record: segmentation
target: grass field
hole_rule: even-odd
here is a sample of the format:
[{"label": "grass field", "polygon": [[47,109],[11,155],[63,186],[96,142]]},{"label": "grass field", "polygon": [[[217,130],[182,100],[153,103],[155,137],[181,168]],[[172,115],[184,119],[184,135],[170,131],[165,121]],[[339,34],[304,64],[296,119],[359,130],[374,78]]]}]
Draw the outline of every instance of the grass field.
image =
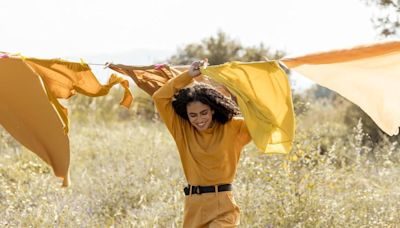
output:
[{"label": "grass field", "polygon": [[[61,181],[54,177],[50,168],[30,152],[12,139],[4,130],[0,128],[0,227],[178,227],[182,226],[183,196],[182,188],[186,184],[177,152],[173,141],[161,122],[138,117],[134,117],[121,121],[107,121],[99,117],[87,118],[72,114],[70,135],[71,151],[71,187],[61,188]],[[382,142],[378,147],[370,148],[361,140],[365,137],[360,126],[355,126],[350,132],[332,115],[320,115],[316,120],[311,106],[310,112],[297,118],[298,126],[293,152],[287,156],[271,156],[259,154],[253,144],[249,144],[242,153],[236,179],[234,183],[234,194],[241,209],[241,227],[400,227],[400,151],[397,142]]]}]

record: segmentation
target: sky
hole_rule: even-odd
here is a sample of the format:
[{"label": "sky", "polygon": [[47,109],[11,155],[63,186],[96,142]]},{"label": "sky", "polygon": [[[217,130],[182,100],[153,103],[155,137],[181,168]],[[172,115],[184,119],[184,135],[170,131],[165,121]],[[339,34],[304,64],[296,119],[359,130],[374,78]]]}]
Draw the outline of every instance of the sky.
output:
[{"label": "sky", "polygon": [[205,0],[201,1],[183,0],[115,0],[111,1],[101,0],[76,0],[62,1],[46,0],[26,1],[16,0],[10,1],[0,0],[0,51],[22,54],[26,56],[42,58],[63,58],[71,60],[78,60],[82,58],[89,61],[114,61],[122,61],[126,64],[138,65],[155,63],[154,61],[163,60],[175,52],[178,48],[214,35],[221,30],[248,47],[262,43],[274,50],[283,50],[290,56],[294,56],[376,42],[378,38],[370,20],[374,10],[365,6],[361,0],[250,0],[243,1],[229,0]]}]

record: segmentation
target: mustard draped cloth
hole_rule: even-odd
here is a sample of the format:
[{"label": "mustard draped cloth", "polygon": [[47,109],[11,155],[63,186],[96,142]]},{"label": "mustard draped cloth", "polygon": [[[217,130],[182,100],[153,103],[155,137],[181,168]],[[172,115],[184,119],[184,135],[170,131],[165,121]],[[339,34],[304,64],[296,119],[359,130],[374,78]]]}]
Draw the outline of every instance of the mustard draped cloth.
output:
[{"label": "mustard draped cloth", "polygon": [[365,113],[369,115],[382,130],[389,135],[395,135],[399,133],[400,121],[400,41],[392,41],[354,47],[349,49],[335,50],[291,58],[282,59],[281,61],[289,68],[301,74],[317,83],[338,93],[360,107]]},{"label": "mustard draped cloth", "polygon": [[122,104],[128,107],[132,99],[127,81],[114,75],[110,78],[109,83],[105,85],[101,85],[91,71],[87,64],[74,63],[60,60],[44,60],[29,58],[0,58],[0,124],[18,141],[40,157],[44,161],[52,167],[56,176],[63,178],[63,186],[69,185],[68,176],[68,169],[70,160],[69,141],[67,133],[68,129],[68,125],[67,110],[61,106],[57,99],[60,98],[68,98],[77,92],[88,96],[99,96],[106,95],[112,86],[119,83],[125,88],[125,94]]},{"label": "mustard draped cloth", "polygon": [[0,124],[18,141],[30,150],[36,154],[44,161],[52,167],[55,175],[64,178],[63,186],[68,185],[68,170],[70,158],[69,153],[69,140],[63,129],[63,124],[59,117],[57,112],[49,102],[48,96],[42,78],[32,71],[29,66],[19,59],[10,59],[0,59]]},{"label": "mustard draped cloth", "polygon": [[279,66],[277,62],[273,61],[271,62],[256,62],[252,63],[230,62],[222,65],[214,66],[210,66],[201,69],[201,72],[227,87],[236,97],[241,111],[243,115],[248,129],[256,146],[264,152],[270,154],[272,153],[285,154],[290,152],[294,137],[295,123],[293,107],[289,82],[287,75]]}]

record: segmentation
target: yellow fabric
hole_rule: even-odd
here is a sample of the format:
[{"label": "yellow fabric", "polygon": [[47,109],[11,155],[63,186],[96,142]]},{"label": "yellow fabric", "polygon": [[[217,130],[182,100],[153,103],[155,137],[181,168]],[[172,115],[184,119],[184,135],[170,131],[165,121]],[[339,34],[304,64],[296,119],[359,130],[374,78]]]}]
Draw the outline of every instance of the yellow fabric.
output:
[{"label": "yellow fabric", "polygon": [[257,62],[251,63],[231,62],[216,66],[210,66],[201,69],[201,72],[227,87],[237,98],[238,104],[243,115],[252,138],[257,147],[266,153],[273,153],[286,154],[291,150],[292,142],[294,138],[295,123],[293,107],[289,82],[287,76],[283,70],[279,67],[278,62]]},{"label": "yellow fabric", "polygon": [[195,227],[202,228],[238,227],[240,220],[240,210],[233,197],[232,192],[228,191],[226,192],[221,192],[189,195],[185,197],[184,217],[183,226],[185,228],[191,228]]},{"label": "yellow fabric", "polygon": [[34,72],[21,60],[21,59],[5,58],[0,60],[0,124],[16,139],[26,147],[35,153],[44,161],[53,167],[54,172],[56,176],[64,178],[63,186],[68,185],[68,169],[70,160],[69,149],[69,141],[68,136],[64,133],[62,124],[56,111],[49,102],[42,79]]},{"label": "yellow fabric", "polygon": [[172,100],[175,92],[193,82],[193,80],[186,71],[179,76],[170,80],[152,95],[158,111],[162,119],[175,140],[180,156],[184,172],[188,183],[192,185],[200,185],[204,186],[231,183],[234,178],[241,150],[251,139],[244,122],[242,118],[234,118],[226,124],[215,123],[213,127],[199,133],[187,120],[183,119],[176,114],[172,105]]},{"label": "yellow fabric", "polygon": [[66,133],[68,130],[68,123],[67,110],[58,103],[57,98],[68,98],[77,92],[89,96],[99,96],[106,95],[112,86],[118,83],[122,85],[125,89],[124,100],[120,103],[128,107],[132,100],[128,82],[114,75],[111,76],[108,84],[102,86],[95,77],[87,64],[74,63],[60,60],[44,60],[29,58],[0,58],[0,82],[1,86],[0,97],[0,124],[17,140],[37,155],[52,167],[56,176],[64,178],[63,186],[68,186],[69,146],[68,137]]},{"label": "yellow fabric", "polygon": [[389,135],[395,135],[399,133],[400,121],[400,94],[399,90],[400,80],[400,41],[391,41],[374,44],[355,47],[350,49],[336,50],[291,58],[282,59],[281,61],[289,68],[309,78],[315,82],[332,90],[337,92],[358,106],[368,114],[381,129]]}]

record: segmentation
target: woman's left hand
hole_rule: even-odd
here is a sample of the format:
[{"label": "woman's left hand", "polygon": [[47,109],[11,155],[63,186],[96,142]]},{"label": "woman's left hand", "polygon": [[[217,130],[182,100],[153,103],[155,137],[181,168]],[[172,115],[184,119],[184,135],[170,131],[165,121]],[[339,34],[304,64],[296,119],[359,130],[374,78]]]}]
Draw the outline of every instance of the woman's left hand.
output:
[{"label": "woman's left hand", "polygon": [[201,76],[200,67],[205,65],[206,63],[207,65],[207,59],[204,60],[198,60],[193,62],[189,68],[189,72],[188,72],[190,76],[195,77],[199,76],[200,74]]}]

